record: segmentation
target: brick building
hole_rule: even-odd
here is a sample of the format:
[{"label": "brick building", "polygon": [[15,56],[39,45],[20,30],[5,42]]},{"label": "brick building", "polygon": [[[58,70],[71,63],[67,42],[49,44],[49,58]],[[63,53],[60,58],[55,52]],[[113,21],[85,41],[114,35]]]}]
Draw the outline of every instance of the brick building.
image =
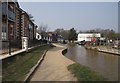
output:
[{"label": "brick building", "polygon": [[22,25],[22,36],[25,37],[29,37],[29,18],[28,14],[24,11],[22,11],[22,16],[21,21],[22,19],[21,23],[22,21],[21,25],[22,23],[21,27]]},{"label": "brick building", "polygon": [[21,25],[22,23],[21,27],[22,25],[22,37],[28,37],[29,40],[33,40],[36,36],[35,37],[36,33],[37,25],[36,26],[30,18],[29,14],[28,14],[24,11],[23,11],[21,16],[22,16],[21,20],[22,19],[21,23],[22,21]]},{"label": "brick building", "polygon": [[16,7],[16,36],[18,40],[21,40],[22,32],[22,18],[21,20],[22,16],[22,12],[23,10],[22,9],[18,7],[17,9]]},{"label": "brick building", "polygon": [[17,37],[16,33],[17,35],[17,30],[16,26],[17,22],[16,17],[17,13],[16,15],[16,8],[18,8],[19,7],[17,2],[2,2],[2,6],[1,4],[2,8],[2,30],[1,34],[2,38],[1,36],[2,42],[2,49],[3,49],[7,50],[9,46],[9,45],[11,41],[11,46],[12,44],[15,49],[15,46],[18,46],[19,49],[19,45],[15,45],[18,43],[17,41]]},{"label": "brick building", "polygon": [[22,37],[28,37],[29,40],[33,40],[36,36],[35,35],[37,26],[36,26],[30,18],[29,14],[26,13],[26,11],[22,10],[19,5],[18,2],[14,1],[10,1],[12,2],[0,2],[0,11],[3,11],[1,12],[0,13],[0,19],[1,25],[0,26],[2,29],[1,33],[0,38],[2,41],[2,48],[5,49],[3,48],[7,49],[9,45],[10,40],[12,44],[13,43],[12,47],[13,46],[18,46],[18,48],[21,48],[22,46]]}]

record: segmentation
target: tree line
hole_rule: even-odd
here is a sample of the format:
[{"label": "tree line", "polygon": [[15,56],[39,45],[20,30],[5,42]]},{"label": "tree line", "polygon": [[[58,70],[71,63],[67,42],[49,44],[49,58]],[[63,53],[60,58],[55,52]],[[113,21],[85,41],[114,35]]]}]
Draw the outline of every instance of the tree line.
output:
[{"label": "tree line", "polygon": [[120,40],[120,33],[118,32],[116,32],[112,29],[97,29],[82,31],[80,31],[77,33],[77,31],[73,28],[72,28],[69,30],[64,30],[62,27],[61,29],[57,29],[53,32],[56,32],[60,35],[64,37],[66,40],[73,41],[77,39],[77,38],[78,33],[96,33],[101,33],[101,37],[103,37],[107,39],[118,40],[116,39]]},{"label": "tree line", "polygon": [[[68,30],[66,30],[62,28],[58,28],[53,31],[55,33],[62,36],[64,39],[65,40],[73,41],[78,39],[77,38],[78,33],[101,33],[101,36],[107,39],[117,40],[118,38],[120,41],[120,33],[116,32],[112,29],[94,29],[90,30],[82,31],[77,32],[74,27]],[[48,33],[48,26],[43,24],[41,24],[38,29],[38,31],[42,34],[40,35],[44,35],[47,31]]]}]

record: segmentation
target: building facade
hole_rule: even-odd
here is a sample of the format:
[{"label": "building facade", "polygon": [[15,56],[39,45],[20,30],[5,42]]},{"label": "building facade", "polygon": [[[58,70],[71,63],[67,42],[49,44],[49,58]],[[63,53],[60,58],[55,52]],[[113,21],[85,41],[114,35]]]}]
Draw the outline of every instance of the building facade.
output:
[{"label": "building facade", "polygon": [[34,27],[35,29],[34,25],[35,26],[33,22],[30,20],[29,21],[29,39],[32,40],[34,39]]},{"label": "building facade", "polygon": [[8,48],[10,41],[11,43],[11,45],[14,46],[19,46],[19,48],[22,48],[22,37],[28,37],[29,40],[34,40],[36,34],[34,33],[36,33],[36,29],[37,27],[32,20],[30,20],[29,14],[26,13],[26,11],[22,10],[19,5],[18,2],[14,1],[10,1],[12,2],[0,2],[0,11],[3,11],[1,12],[0,13],[0,21],[1,19],[0,23],[1,21],[0,27],[2,28],[1,31],[0,38],[2,42],[2,46],[4,50],[4,48],[6,49]]},{"label": "building facade", "polygon": [[9,2],[2,2],[2,30],[1,34],[2,38],[1,36],[2,40],[2,50],[6,50],[10,48],[10,47],[13,48],[17,48],[15,47],[20,48],[19,45],[21,45],[17,42],[17,38],[16,33],[17,32],[16,25],[17,21],[16,20],[16,15],[17,11],[16,13],[16,8],[18,8],[18,6],[17,2],[11,2],[13,1]]},{"label": "building facade", "polygon": [[16,13],[17,11],[16,16],[16,38],[19,40],[21,40],[22,32],[22,18],[21,20],[22,16],[21,15],[23,10],[22,9],[18,7],[17,9],[16,7]]},{"label": "building facade", "polygon": [[29,37],[29,18],[28,14],[24,11],[22,13],[22,20],[21,18],[22,22],[21,20],[22,24],[22,37]]},{"label": "building facade", "polygon": [[28,14],[24,11],[23,10],[21,17],[22,21],[21,19],[22,24],[21,22],[22,30],[22,37],[28,37],[29,40],[33,40],[36,36],[36,34],[37,24],[36,26],[30,18]]}]

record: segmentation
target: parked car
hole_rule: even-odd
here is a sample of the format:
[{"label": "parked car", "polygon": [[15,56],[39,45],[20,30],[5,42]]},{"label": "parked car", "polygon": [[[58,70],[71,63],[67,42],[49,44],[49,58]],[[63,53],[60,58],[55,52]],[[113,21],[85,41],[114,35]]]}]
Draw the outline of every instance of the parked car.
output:
[{"label": "parked car", "polygon": [[82,41],[77,44],[81,45],[85,45],[86,44],[85,40]]}]

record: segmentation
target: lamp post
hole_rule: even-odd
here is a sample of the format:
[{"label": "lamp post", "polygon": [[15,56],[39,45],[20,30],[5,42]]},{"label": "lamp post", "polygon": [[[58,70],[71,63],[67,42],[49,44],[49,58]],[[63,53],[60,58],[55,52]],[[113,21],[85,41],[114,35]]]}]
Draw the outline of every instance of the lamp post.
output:
[{"label": "lamp post", "polygon": [[11,55],[11,39],[9,37],[9,55]]},{"label": "lamp post", "polygon": [[10,34],[9,39],[9,55],[11,55],[11,38],[13,35],[14,34]]}]

